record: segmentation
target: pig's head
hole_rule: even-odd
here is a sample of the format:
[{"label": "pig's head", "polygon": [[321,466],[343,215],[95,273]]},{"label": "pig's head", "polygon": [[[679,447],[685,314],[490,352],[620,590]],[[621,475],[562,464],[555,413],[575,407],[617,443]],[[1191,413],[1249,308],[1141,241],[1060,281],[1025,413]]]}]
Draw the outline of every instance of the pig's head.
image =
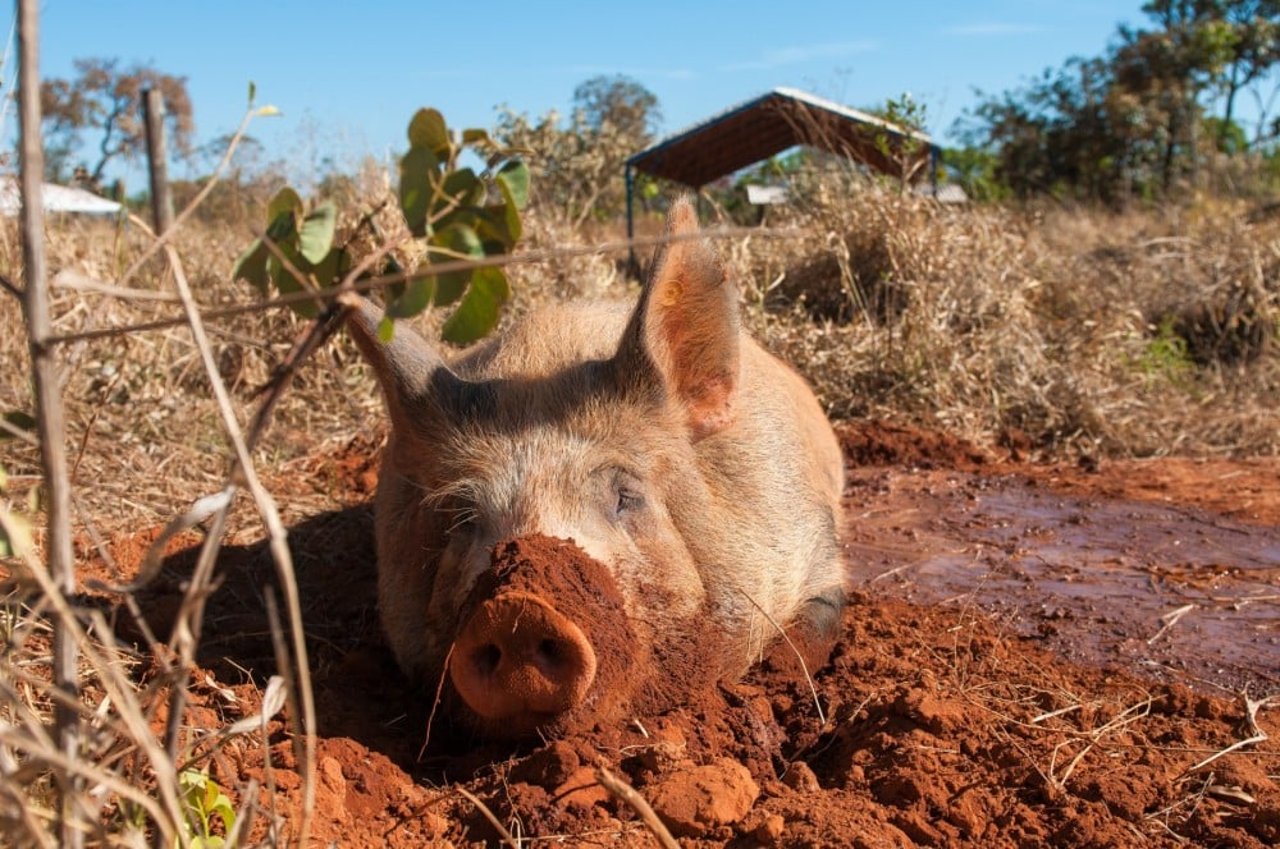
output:
[{"label": "pig's head", "polygon": [[[375,336],[382,312],[366,302],[352,315],[352,334],[381,379],[392,425],[376,502],[380,612],[391,646],[405,671],[431,681],[445,673],[482,729],[501,734],[520,733],[643,695],[645,667],[690,653],[690,634],[707,610],[709,577],[700,570],[698,552],[742,516],[706,481],[704,451],[721,451],[713,437],[733,427],[740,374],[740,335],[735,292],[708,244],[697,238],[694,212],[686,201],[679,201],[667,221],[671,237],[635,307],[619,305],[542,311],[448,365],[433,347],[402,325],[386,345]],[[586,574],[585,584],[603,584],[601,598],[617,598],[617,610],[583,610],[592,597],[569,598],[549,582],[498,575],[501,546],[532,537],[573,541],[598,569],[566,556],[563,569]],[[599,646],[613,622],[630,656],[619,680],[600,680],[604,663]],[[699,645],[707,675],[720,674],[722,663],[713,646]]]}]

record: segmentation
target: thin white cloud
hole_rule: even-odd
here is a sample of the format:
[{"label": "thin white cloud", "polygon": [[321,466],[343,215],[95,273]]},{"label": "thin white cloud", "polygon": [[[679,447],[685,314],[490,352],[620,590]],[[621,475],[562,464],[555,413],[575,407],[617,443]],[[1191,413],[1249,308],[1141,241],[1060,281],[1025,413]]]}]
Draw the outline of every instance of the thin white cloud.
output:
[{"label": "thin white cloud", "polygon": [[944,32],[951,35],[968,36],[979,36],[1025,34],[1045,31],[1045,27],[1039,25],[1008,22],[982,22],[978,23],[948,27]]},{"label": "thin white cloud", "polygon": [[874,51],[878,46],[875,41],[861,40],[857,41],[788,47],[766,51],[757,59],[727,64],[720,67],[721,71],[767,70],[816,60],[838,58]]}]

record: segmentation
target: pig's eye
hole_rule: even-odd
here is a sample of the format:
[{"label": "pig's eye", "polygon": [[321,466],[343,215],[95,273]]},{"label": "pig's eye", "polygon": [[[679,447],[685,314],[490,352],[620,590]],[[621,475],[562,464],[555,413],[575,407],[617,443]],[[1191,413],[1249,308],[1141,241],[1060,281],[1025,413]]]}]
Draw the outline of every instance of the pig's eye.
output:
[{"label": "pig's eye", "polygon": [[643,496],[637,492],[624,487],[619,487],[617,494],[616,514],[620,516],[638,510],[643,506],[644,502]]},{"label": "pig's eye", "polygon": [[615,518],[622,518],[643,508],[645,503],[639,479],[634,475],[619,468],[609,469],[609,484],[607,490],[612,498],[613,513]]}]

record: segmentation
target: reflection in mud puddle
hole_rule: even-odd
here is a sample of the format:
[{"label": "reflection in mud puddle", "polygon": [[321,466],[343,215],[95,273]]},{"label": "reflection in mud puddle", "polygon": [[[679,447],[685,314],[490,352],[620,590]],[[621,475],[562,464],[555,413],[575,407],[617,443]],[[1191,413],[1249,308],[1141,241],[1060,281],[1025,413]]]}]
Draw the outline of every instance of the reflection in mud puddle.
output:
[{"label": "reflection in mud puddle", "polygon": [[1043,639],[1054,651],[1084,662],[1123,664],[1160,677],[1176,677],[1237,690],[1244,685],[1270,691],[1280,680],[1280,527],[1243,524],[1196,508],[1068,496],[1032,485],[1018,477],[981,478],[955,472],[855,470],[849,502],[846,549],[856,588],[904,596],[918,602],[974,604],[1002,614],[1017,632]]}]

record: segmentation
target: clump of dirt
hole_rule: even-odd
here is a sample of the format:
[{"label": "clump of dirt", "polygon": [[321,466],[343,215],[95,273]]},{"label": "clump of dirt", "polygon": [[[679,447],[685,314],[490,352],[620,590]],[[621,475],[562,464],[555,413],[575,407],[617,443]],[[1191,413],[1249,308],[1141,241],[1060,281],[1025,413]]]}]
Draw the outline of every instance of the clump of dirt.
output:
[{"label": "clump of dirt", "polygon": [[874,421],[848,421],[840,424],[836,431],[847,461],[854,466],[874,466],[903,465],[924,468],[951,468],[968,471],[976,471],[992,463],[991,455],[969,442],[953,435],[897,424]]}]

